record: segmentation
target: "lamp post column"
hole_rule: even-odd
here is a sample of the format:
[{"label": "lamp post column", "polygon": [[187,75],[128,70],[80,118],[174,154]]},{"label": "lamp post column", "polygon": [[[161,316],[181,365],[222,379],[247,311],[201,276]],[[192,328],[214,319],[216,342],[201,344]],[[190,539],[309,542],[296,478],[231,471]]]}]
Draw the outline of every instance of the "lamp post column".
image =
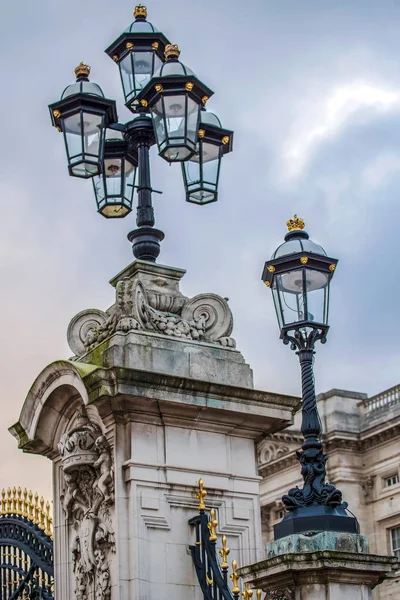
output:
[{"label": "lamp post column", "polygon": [[136,221],[138,228],[132,231],[128,234],[128,238],[133,244],[133,254],[138,259],[155,262],[160,252],[160,243],[164,238],[164,232],[154,228],[155,223],[154,210],[152,203],[152,194],[153,190],[151,186],[150,167],[149,152],[151,147],[155,142],[152,121],[148,116],[142,114],[128,124],[127,135],[128,142],[136,145],[138,152],[138,174],[139,178],[138,193],[138,201]]}]

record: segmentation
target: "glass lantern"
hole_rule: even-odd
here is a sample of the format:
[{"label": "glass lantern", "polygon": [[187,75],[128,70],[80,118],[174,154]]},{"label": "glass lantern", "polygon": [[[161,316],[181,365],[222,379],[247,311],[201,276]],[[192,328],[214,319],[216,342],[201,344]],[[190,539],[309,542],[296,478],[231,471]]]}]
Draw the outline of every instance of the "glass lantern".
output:
[{"label": "glass lantern", "polygon": [[218,190],[219,176],[222,156],[232,150],[233,132],[222,128],[221,124],[217,116],[204,110],[201,113],[201,121],[199,125],[197,151],[188,161],[182,163],[182,171],[184,182],[187,201],[202,205],[217,201],[218,197]]},{"label": "glass lantern", "polygon": [[169,162],[180,162],[190,159],[196,152],[200,115],[200,109],[207,101],[213,92],[197,79],[193,72],[178,60],[180,53],[178,45],[167,45],[165,52],[166,61],[139,95],[138,99],[143,107],[150,109],[157,141],[160,156]]},{"label": "glass lantern", "polygon": [[106,52],[119,66],[126,106],[132,111],[136,110],[138,103],[135,99],[151,79],[153,75],[161,66],[164,61],[164,49],[169,42],[165,36],[146,20],[147,10],[145,6],[139,4],[135,7],[134,14],[135,21],[119,37],[116,41],[107,48]]},{"label": "glass lantern", "polygon": [[289,231],[285,237],[285,242],[274,253],[270,260],[265,263],[262,278],[264,282],[272,291],[279,327],[281,331],[281,339],[289,331],[297,329],[306,333],[311,329],[328,330],[329,291],[330,281],[333,275],[338,261],[327,256],[323,248],[310,240],[308,234],[304,230],[304,222],[295,215],[294,219],[287,222]]},{"label": "glass lantern", "polygon": [[131,212],[132,208],[137,164],[137,155],[132,148],[128,146],[121,133],[113,130],[107,130],[106,137],[103,162],[101,175],[97,176],[93,178],[93,186],[95,194],[98,212],[107,218],[122,218]]},{"label": "glass lantern", "polygon": [[65,89],[59,101],[49,106],[53,124],[64,136],[69,172],[71,176],[86,178],[93,177],[101,172],[101,164],[103,159],[105,130],[108,125],[117,121],[115,101],[106,99],[100,87],[96,84],[89,81],[88,76],[90,72],[90,67],[82,63],[74,70],[77,77],[76,82]]}]

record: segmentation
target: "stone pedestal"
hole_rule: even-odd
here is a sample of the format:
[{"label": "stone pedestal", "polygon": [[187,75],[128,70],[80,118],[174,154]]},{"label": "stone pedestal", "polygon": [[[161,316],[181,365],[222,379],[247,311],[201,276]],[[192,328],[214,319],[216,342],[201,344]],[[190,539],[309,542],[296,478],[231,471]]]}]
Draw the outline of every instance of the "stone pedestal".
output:
[{"label": "stone pedestal", "polygon": [[216,509],[220,532],[226,535],[232,554],[241,565],[258,561],[262,554],[259,496],[259,480],[256,461],[255,441],[289,424],[299,399],[252,390],[252,374],[231,337],[232,315],[226,300],[213,294],[202,294],[189,300],[178,289],[183,270],[136,261],[110,282],[116,289],[116,303],[105,312],[95,309],[83,311],[72,320],[68,332],[69,343],[75,355],[72,360],[55,362],[44,369],[34,383],[26,399],[18,423],[10,429],[24,451],[44,455],[54,462],[55,573],[57,600],[81,600],[154,599],[196,600],[201,595],[188,547],[194,540],[188,520],[197,514],[196,484],[201,476],[208,491],[207,507]]},{"label": "stone pedestal", "polygon": [[311,533],[306,535],[302,534],[292,535],[267,545],[267,560],[240,569],[239,573],[245,582],[266,592],[266,600],[370,600],[372,589],[393,573],[398,565],[398,560],[392,556],[379,556],[370,554],[366,537],[357,534],[330,532]]}]

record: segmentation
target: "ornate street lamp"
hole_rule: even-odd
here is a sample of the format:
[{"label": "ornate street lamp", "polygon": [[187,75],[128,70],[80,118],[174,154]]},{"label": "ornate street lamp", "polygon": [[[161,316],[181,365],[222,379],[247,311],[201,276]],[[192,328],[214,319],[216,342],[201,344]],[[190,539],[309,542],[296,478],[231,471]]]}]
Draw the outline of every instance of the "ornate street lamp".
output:
[{"label": "ornate street lamp", "polygon": [[217,201],[218,197],[218,190],[219,176],[222,156],[232,150],[233,132],[222,128],[221,122],[215,114],[202,110],[198,134],[198,142],[195,155],[189,160],[181,164],[186,194],[186,201],[202,205]]},{"label": "ornate street lamp", "polygon": [[68,162],[69,175],[84,178],[89,178],[100,173],[104,150],[104,137],[106,127],[117,120],[115,101],[106,99],[100,87],[96,84],[89,81],[90,66],[81,63],[75,68],[76,83],[69,85],[63,92],[59,101],[49,106],[51,116],[53,124],[59,131],[63,132]]},{"label": "ornate street lamp", "polygon": [[324,454],[321,439],[322,429],[316,401],[313,368],[314,347],[318,340],[325,344],[328,331],[329,285],[338,261],[327,256],[323,248],[310,240],[308,235],[304,230],[304,222],[295,215],[293,220],[287,222],[289,231],[285,237],[285,241],[265,264],[262,276],[264,283],[272,290],[280,331],[280,336],[284,344],[289,344],[299,357],[302,380],[302,420],[301,431],[304,438],[301,451],[297,452],[297,457],[301,465],[301,471],[304,481],[303,488],[292,488],[282,499],[288,512],[280,523],[274,526],[275,540],[291,534],[309,531],[337,531],[359,533],[358,520],[346,512],[347,503],[342,501],[342,493],[333,485],[325,482],[326,473],[325,464],[328,457]]},{"label": "ornate street lamp", "polygon": [[[138,198],[136,220],[137,228],[128,234],[136,258],[155,262],[165,233],[155,228],[149,156],[150,148],[157,142],[160,156],[169,162],[184,162],[191,159],[197,174],[192,176],[192,171],[184,171],[185,194],[189,201],[201,204],[216,200],[221,157],[232,149],[232,132],[221,128],[219,120],[214,116],[201,117],[205,104],[213,92],[200,81],[191,70],[178,60],[180,52],[177,46],[169,44],[167,38],[147,21],[147,9],[142,5],[136,5],[134,13],[135,21],[105,51],[119,66],[126,106],[134,113],[133,119],[125,124],[118,123],[115,102],[104,98],[101,88],[87,79],[91,68],[81,63],[76,70],[77,82],[67,87],[59,101],[49,106],[53,125],[64,134],[70,175],[92,179],[98,212],[107,218],[123,218],[132,211],[134,188]],[[135,182],[136,171],[138,175],[137,186]]]}]

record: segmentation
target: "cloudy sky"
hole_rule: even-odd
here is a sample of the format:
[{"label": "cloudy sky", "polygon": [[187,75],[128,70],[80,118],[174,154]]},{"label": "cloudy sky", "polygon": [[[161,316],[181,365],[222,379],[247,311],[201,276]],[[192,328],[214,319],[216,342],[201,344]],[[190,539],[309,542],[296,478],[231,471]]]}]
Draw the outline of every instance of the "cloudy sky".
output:
[{"label": "cloudy sky", "polygon": [[[166,232],[159,262],[188,269],[181,290],[188,296],[211,291],[229,297],[235,320],[234,338],[254,371],[257,388],[296,395],[301,390],[296,356],[280,342],[270,294],[260,280],[263,263],[285,236],[285,221],[296,212],[305,219],[310,236],[340,261],[332,286],[329,344],[317,349],[316,382],[319,393],[335,387],[375,394],[399,382],[398,312],[400,149],[400,3],[396,0],[201,0],[148,0],[149,20],[182,48],[181,59],[216,93],[209,103],[227,128],[235,129],[234,151],[223,160],[219,202],[202,208],[185,203],[179,166],[170,166],[152,152],[153,186],[165,192],[155,198],[157,226]],[[96,213],[91,183],[68,177],[62,137],[51,127],[47,105],[57,99],[66,85],[73,81],[73,68],[82,60],[92,65],[91,79],[101,85],[106,95],[118,100],[120,120],[130,119],[124,105],[117,66],[102,52],[132,20],[131,1],[82,0],[32,2],[17,0],[4,5],[0,25],[0,70],[2,75],[0,164],[1,338],[1,386],[0,485],[28,485],[50,495],[50,466],[47,459],[21,455],[6,428],[15,422],[32,381],[48,362],[71,355],[65,339],[68,322],[80,310],[91,307],[105,309],[113,302],[113,290],[107,281],[133,259],[126,235],[134,226],[134,214],[119,222],[108,221]]]}]

